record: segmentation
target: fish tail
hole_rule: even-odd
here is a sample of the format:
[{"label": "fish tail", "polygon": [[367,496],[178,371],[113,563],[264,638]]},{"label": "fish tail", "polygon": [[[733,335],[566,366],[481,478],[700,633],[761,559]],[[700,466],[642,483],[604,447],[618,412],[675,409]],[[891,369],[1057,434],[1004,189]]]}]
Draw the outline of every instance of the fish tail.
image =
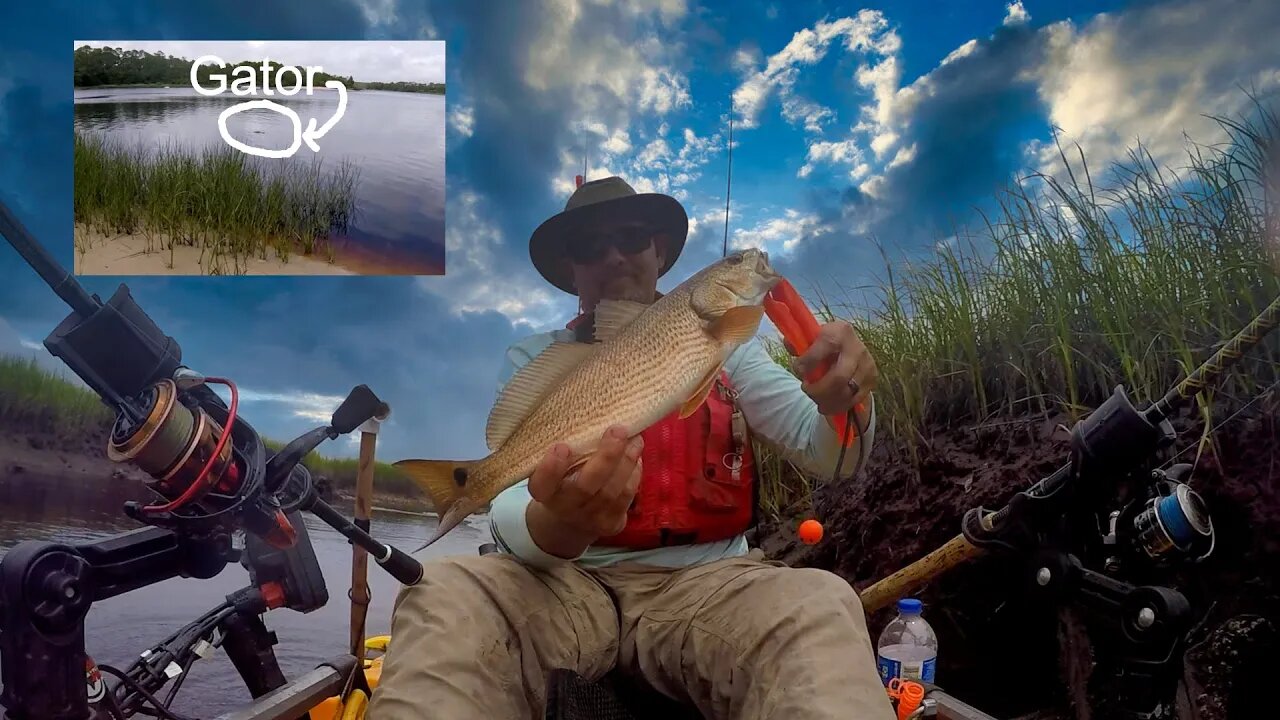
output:
[{"label": "fish tail", "polygon": [[425,492],[432,502],[435,512],[442,517],[466,494],[467,483],[474,473],[474,468],[483,461],[463,461],[410,459],[396,462],[392,466],[402,469]]}]

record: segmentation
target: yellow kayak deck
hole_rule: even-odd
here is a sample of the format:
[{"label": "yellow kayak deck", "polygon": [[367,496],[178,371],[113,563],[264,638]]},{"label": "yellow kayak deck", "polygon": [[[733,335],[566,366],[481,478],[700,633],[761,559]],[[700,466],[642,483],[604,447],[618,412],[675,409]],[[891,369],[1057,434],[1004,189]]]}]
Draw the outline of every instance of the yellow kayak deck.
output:
[{"label": "yellow kayak deck", "polygon": [[[332,696],[309,710],[309,720],[361,720],[364,716],[368,703],[368,698],[361,689],[353,689],[344,705],[340,696]],[[381,654],[378,657],[364,660],[364,672],[367,683],[371,689],[376,689],[380,679],[383,658]],[[366,651],[373,651],[384,653],[391,637],[385,635],[368,638],[365,642]]]}]

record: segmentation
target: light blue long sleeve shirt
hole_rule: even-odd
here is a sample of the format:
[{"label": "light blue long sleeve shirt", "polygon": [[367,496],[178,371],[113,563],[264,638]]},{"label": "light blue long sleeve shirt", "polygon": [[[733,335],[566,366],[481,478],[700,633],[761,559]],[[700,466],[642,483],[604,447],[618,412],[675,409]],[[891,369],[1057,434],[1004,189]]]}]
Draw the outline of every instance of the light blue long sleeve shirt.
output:
[{"label": "light blue long sleeve shirt", "polygon": [[[818,411],[814,402],[802,392],[800,380],[770,357],[758,339],[752,338],[734,351],[726,361],[725,370],[739,395],[738,402],[752,435],[777,449],[785,458],[818,475],[830,477],[840,452],[840,438]],[[526,478],[499,494],[490,505],[491,533],[500,550],[514,555],[529,565],[544,567],[571,561],[590,566],[608,566],[625,560],[666,567],[683,567],[746,554],[750,548],[742,535],[722,541],[640,550],[602,546],[589,546],[578,558],[564,559],[545,552],[532,540],[526,521],[526,509],[531,499]],[[573,331],[557,330],[528,337],[508,348],[499,384],[504,387],[517,370],[552,343],[574,341]],[[873,444],[875,425],[874,396],[867,431],[847,452],[839,474],[845,478],[856,469]]]}]

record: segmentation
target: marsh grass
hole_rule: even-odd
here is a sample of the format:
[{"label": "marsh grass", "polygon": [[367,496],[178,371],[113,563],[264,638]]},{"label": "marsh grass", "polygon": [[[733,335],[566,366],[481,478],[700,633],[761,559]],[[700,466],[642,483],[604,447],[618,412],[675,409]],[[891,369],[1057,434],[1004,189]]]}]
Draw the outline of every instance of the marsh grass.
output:
[{"label": "marsh grass", "polygon": [[[69,380],[67,374],[56,373],[42,367],[30,358],[0,355],[0,428],[5,432],[32,432],[56,434],[69,439],[101,433],[105,437],[114,419],[112,412],[88,389]],[[303,463],[315,475],[327,477],[335,488],[354,493],[358,466],[357,459],[325,457],[314,451],[304,458]],[[410,478],[389,463],[375,462],[374,487],[376,492],[417,498],[423,495]],[[264,438],[264,444],[273,451],[280,449],[286,443]]]},{"label": "marsh grass", "polygon": [[212,274],[239,274],[249,258],[288,260],[291,254],[317,255],[333,261],[333,247],[326,242],[331,233],[344,233],[355,217],[359,170],[350,160],[342,160],[330,174],[318,158],[309,164],[276,161],[262,162],[221,143],[194,150],[172,141],[154,148],[132,147],[116,139],[76,131],[74,143],[74,219],[105,235],[131,234],[145,237],[148,251],[166,253],[172,267],[174,246],[185,245],[201,249],[201,264]]},{"label": "marsh grass", "polygon": [[[876,443],[887,442],[917,467],[933,436],[950,428],[980,426],[997,418],[1063,413],[1071,422],[1084,416],[1121,384],[1139,406],[1155,399],[1232,337],[1280,292],[1280,281],[1268,262],[1267,217],[1278,209],[1274,190],[1268,191],[1264,160],[1280,140],[1280,125],[1274,113],[1262,107],[1254,121],[1218,120],[1230,139],[1220,147],[1189,146],[1186,168],[1160,168],[1140,144],[1111,169],[1111,182],[1100,188],[1082,153],[1058,147],[1062,166],[1052,175],[1033,174],[998,196],[998,213],[982,216],[979,230],[962,230],[927,258],[893,262],[884,250],[885,274],[870,287],[879,298],[868,313],[819,301],[816,314],[851,320],[874,355],[879,369]],[[1197,415],[1214,424],[1279,380],[1280,333],[1273,333],[1195,403]],[[770,454],[762,489],[767,512],[804,506],[814,482]]]},{"label": "marsh grass", "polygon": [[11,356],[0,356],[0,427],[12,429],[22,428],[42,432],[64,429],[70,433],[109,427],[111,414],[107,407],[90,391],[69,381],[66,376],[43,368],[31,358]]}]

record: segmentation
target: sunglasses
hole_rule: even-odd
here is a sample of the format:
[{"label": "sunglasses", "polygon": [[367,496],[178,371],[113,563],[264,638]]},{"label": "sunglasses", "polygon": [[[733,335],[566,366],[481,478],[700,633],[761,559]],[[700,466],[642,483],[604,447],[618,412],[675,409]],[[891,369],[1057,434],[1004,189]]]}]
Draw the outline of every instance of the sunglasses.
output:
[{"label": "sunglasses", "polygon": [[584,232],[574,236],[568,244],[567,250],[570,258],[575,264],[590,265],[599,262],[605,255],[610,246],[617,248],[623,255],[634,255],[647,249],[656,233],[655,229],[646,225],[633,225]]}]

